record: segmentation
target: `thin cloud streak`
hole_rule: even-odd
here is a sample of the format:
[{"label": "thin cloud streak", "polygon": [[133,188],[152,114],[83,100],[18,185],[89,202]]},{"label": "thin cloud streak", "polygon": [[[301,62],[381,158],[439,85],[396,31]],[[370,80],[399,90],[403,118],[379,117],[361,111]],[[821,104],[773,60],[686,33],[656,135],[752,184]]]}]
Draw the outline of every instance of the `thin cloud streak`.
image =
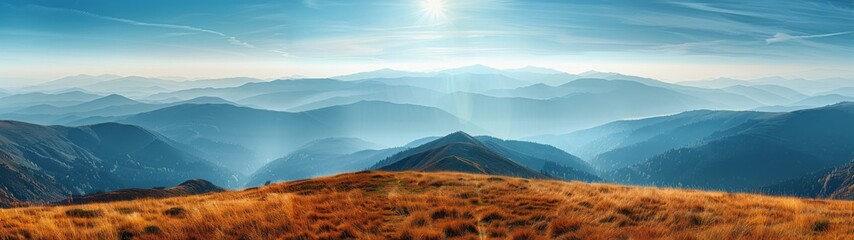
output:
[{"label": "thin cloud streak", "polygon": [[825,34],[812,35],[808,35],[794,36],[784,33],[779,33],[775,34],[772,38],[769,38],[765,40],[767,44],[771,44],[783,42],[793,40],[802,39],[821,38],[849,34],[853,32],[849,31],[847,32],[841,32]]},{"label": "thin cloud streak", "polygon": [[239,46],[250,48],[254,48],[254,45],[242,41],[233,36],[228,35],[224,33],[208,29],[201,28],[183,25],[154,23],[150,23],[127,19],[108,16],[93,13],[76,9],[58,8],[36,5],[30,5],[40,8],[56,11],[60,11],[69,12],[81,15],[100,19],[122,23],[131,25],[148,27],[152,27],[174,29],[191,31],[210,34],[223,37],[230,43]]}]

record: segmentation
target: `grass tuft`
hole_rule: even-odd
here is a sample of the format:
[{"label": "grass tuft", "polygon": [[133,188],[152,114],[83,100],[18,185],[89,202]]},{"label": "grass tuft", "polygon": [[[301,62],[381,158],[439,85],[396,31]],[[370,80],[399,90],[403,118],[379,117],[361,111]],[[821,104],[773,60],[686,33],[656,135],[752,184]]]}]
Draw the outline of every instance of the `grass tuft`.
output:
[{"label": "grass tuft", "polygon": [[187,213],[187,212],[184,208],[178,207],[173,207],[164,211],[164,215],[172,217],[184,217]]},{"label": "grass tuft", "polygon": [[94,218],[102,216],[103,214],[101,210],[93,210],[75,209],[71,209],[66,211],[65,210],[65,215],[70,217],[83,218]]}]

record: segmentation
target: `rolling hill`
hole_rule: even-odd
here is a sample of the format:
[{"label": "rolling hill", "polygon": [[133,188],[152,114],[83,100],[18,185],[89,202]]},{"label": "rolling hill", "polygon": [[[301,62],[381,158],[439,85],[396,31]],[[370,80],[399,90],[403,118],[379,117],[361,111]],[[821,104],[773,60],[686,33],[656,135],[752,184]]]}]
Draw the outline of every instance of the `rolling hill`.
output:
[{"label": "rolling hill", "polygon": [[192,178],[205,178],[225,186],[236,186],[239,175],[208,162],[181,149],[180,145],[157,134],[136,126],[110,123],[79,127],[43,126],[11,121],[0,121],[0,162],[3,166],[0,171],[3,181],[3,188],[0,194],[0,204],[6,205],[16,201],[57,201],[73,195],[124,188],[165,186],[173,185]]},{"label": "rolling hill", "polygon": [[360,172],[323,178],[284,183],[239,191],[171,198],[67,206],[0,209],[0,219],[13,219],[0,228],[0,236],[12,239],[128,239],[232,239],[237,238],[260,239],[597,239],[716,239],[721,238],[744,239],[849,239],[854,237],[854,218],[851,214],[854,202],[817,200],[672,189],[665,189],[516,178],[458,173],[392,172]]},{"label": "rolling hill", "polygon": [[122,201],[127,201],[139,199],[148,199],[165,198],[186,196],[227,191],[226,190],[213,184],[213,183],[200,179],[192,179],[184,182],[175,186],[167,188],[158,187],[154,188],[139,188],[115,190],[110,192],[89,194],[81,196],[77,196],[57,202],[59,204],[77,204],[98,203]]}]

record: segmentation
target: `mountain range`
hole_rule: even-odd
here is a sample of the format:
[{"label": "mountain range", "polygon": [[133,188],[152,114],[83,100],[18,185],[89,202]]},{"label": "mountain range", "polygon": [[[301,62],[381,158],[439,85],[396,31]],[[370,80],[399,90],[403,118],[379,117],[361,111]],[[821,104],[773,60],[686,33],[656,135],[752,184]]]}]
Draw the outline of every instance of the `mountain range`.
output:
[{"label": "mountain range", "polygon": [[780,182],[800,177],[815,171],[841,166],[854,159],[854,120],[854,103],[842,103],[814,109],[803,110],[750,120],[736,126],[718,131],[689,146],[676,148],[654,156],[632,166],[616,170],[605,177],[618,182],[664,186],[676,186],[734,191],[751,191]]},{"label": "mountain range", "polygon": [[[295,113],[270,111],[220,104],[187,104],[165,108],[150,112],[123,117],[112,121],[142,126],[159,132],[179,142],[190,144],[202,150],[206,147],[192,144],[199,141],[222,143],[248,149],[254,156],[242,156],[240,162],[233,159],[211,159],[240,172],[250,173],[265,164],[267,159],[279,158],[307,143],[319,139],[333,137],[354,137],[388,146],[424,136],[436,135],[461,129],[476,132],[485,132],[479,128],[439,109],[422,106],[363,101],[357,103]],[[413,125],[420,126],[413,130]]]},{"label": "mountain range", "polygon": [[[721,79],[682,85],[618,73],[588,72],[575,75],[538,67],[502,70],[479,65],[426,73],[386,70],[319,79],[292,79],[268,81],[246,78],[178,81],[161,78],[77,75],[29,88],[6,90],[0,97],[0,116],[5,130],[1,131],[5,186],[0,191],[2,201],[56,201],[71,196],[122,189],[170,186],[196,177],[229,188],[261,185],[268,182],[296,180],[369,169],[396,171],[453,171],[521,177],[588,181],[839,198],[848,198],[847,164],[854,159],[852,141],[852,98],[845,77],[814,80],[774,77],[751,80]],[[821,83],[811,89],[801,86],[811,82]]]}]

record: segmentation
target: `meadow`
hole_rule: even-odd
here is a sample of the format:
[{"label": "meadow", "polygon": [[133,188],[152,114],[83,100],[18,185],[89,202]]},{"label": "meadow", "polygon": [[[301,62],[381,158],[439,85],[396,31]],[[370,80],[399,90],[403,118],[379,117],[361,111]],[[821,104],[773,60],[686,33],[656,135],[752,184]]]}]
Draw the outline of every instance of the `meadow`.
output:
[{"label": "meadow", "polygon": [[277,184],[245,190],[185,197],[65,206],[41,206],[0,209],[0,240],[20,239],[854,239],[854,202],[805,199],[729,193],[526,179],[458,173],[386,172],[368,171]]}]

